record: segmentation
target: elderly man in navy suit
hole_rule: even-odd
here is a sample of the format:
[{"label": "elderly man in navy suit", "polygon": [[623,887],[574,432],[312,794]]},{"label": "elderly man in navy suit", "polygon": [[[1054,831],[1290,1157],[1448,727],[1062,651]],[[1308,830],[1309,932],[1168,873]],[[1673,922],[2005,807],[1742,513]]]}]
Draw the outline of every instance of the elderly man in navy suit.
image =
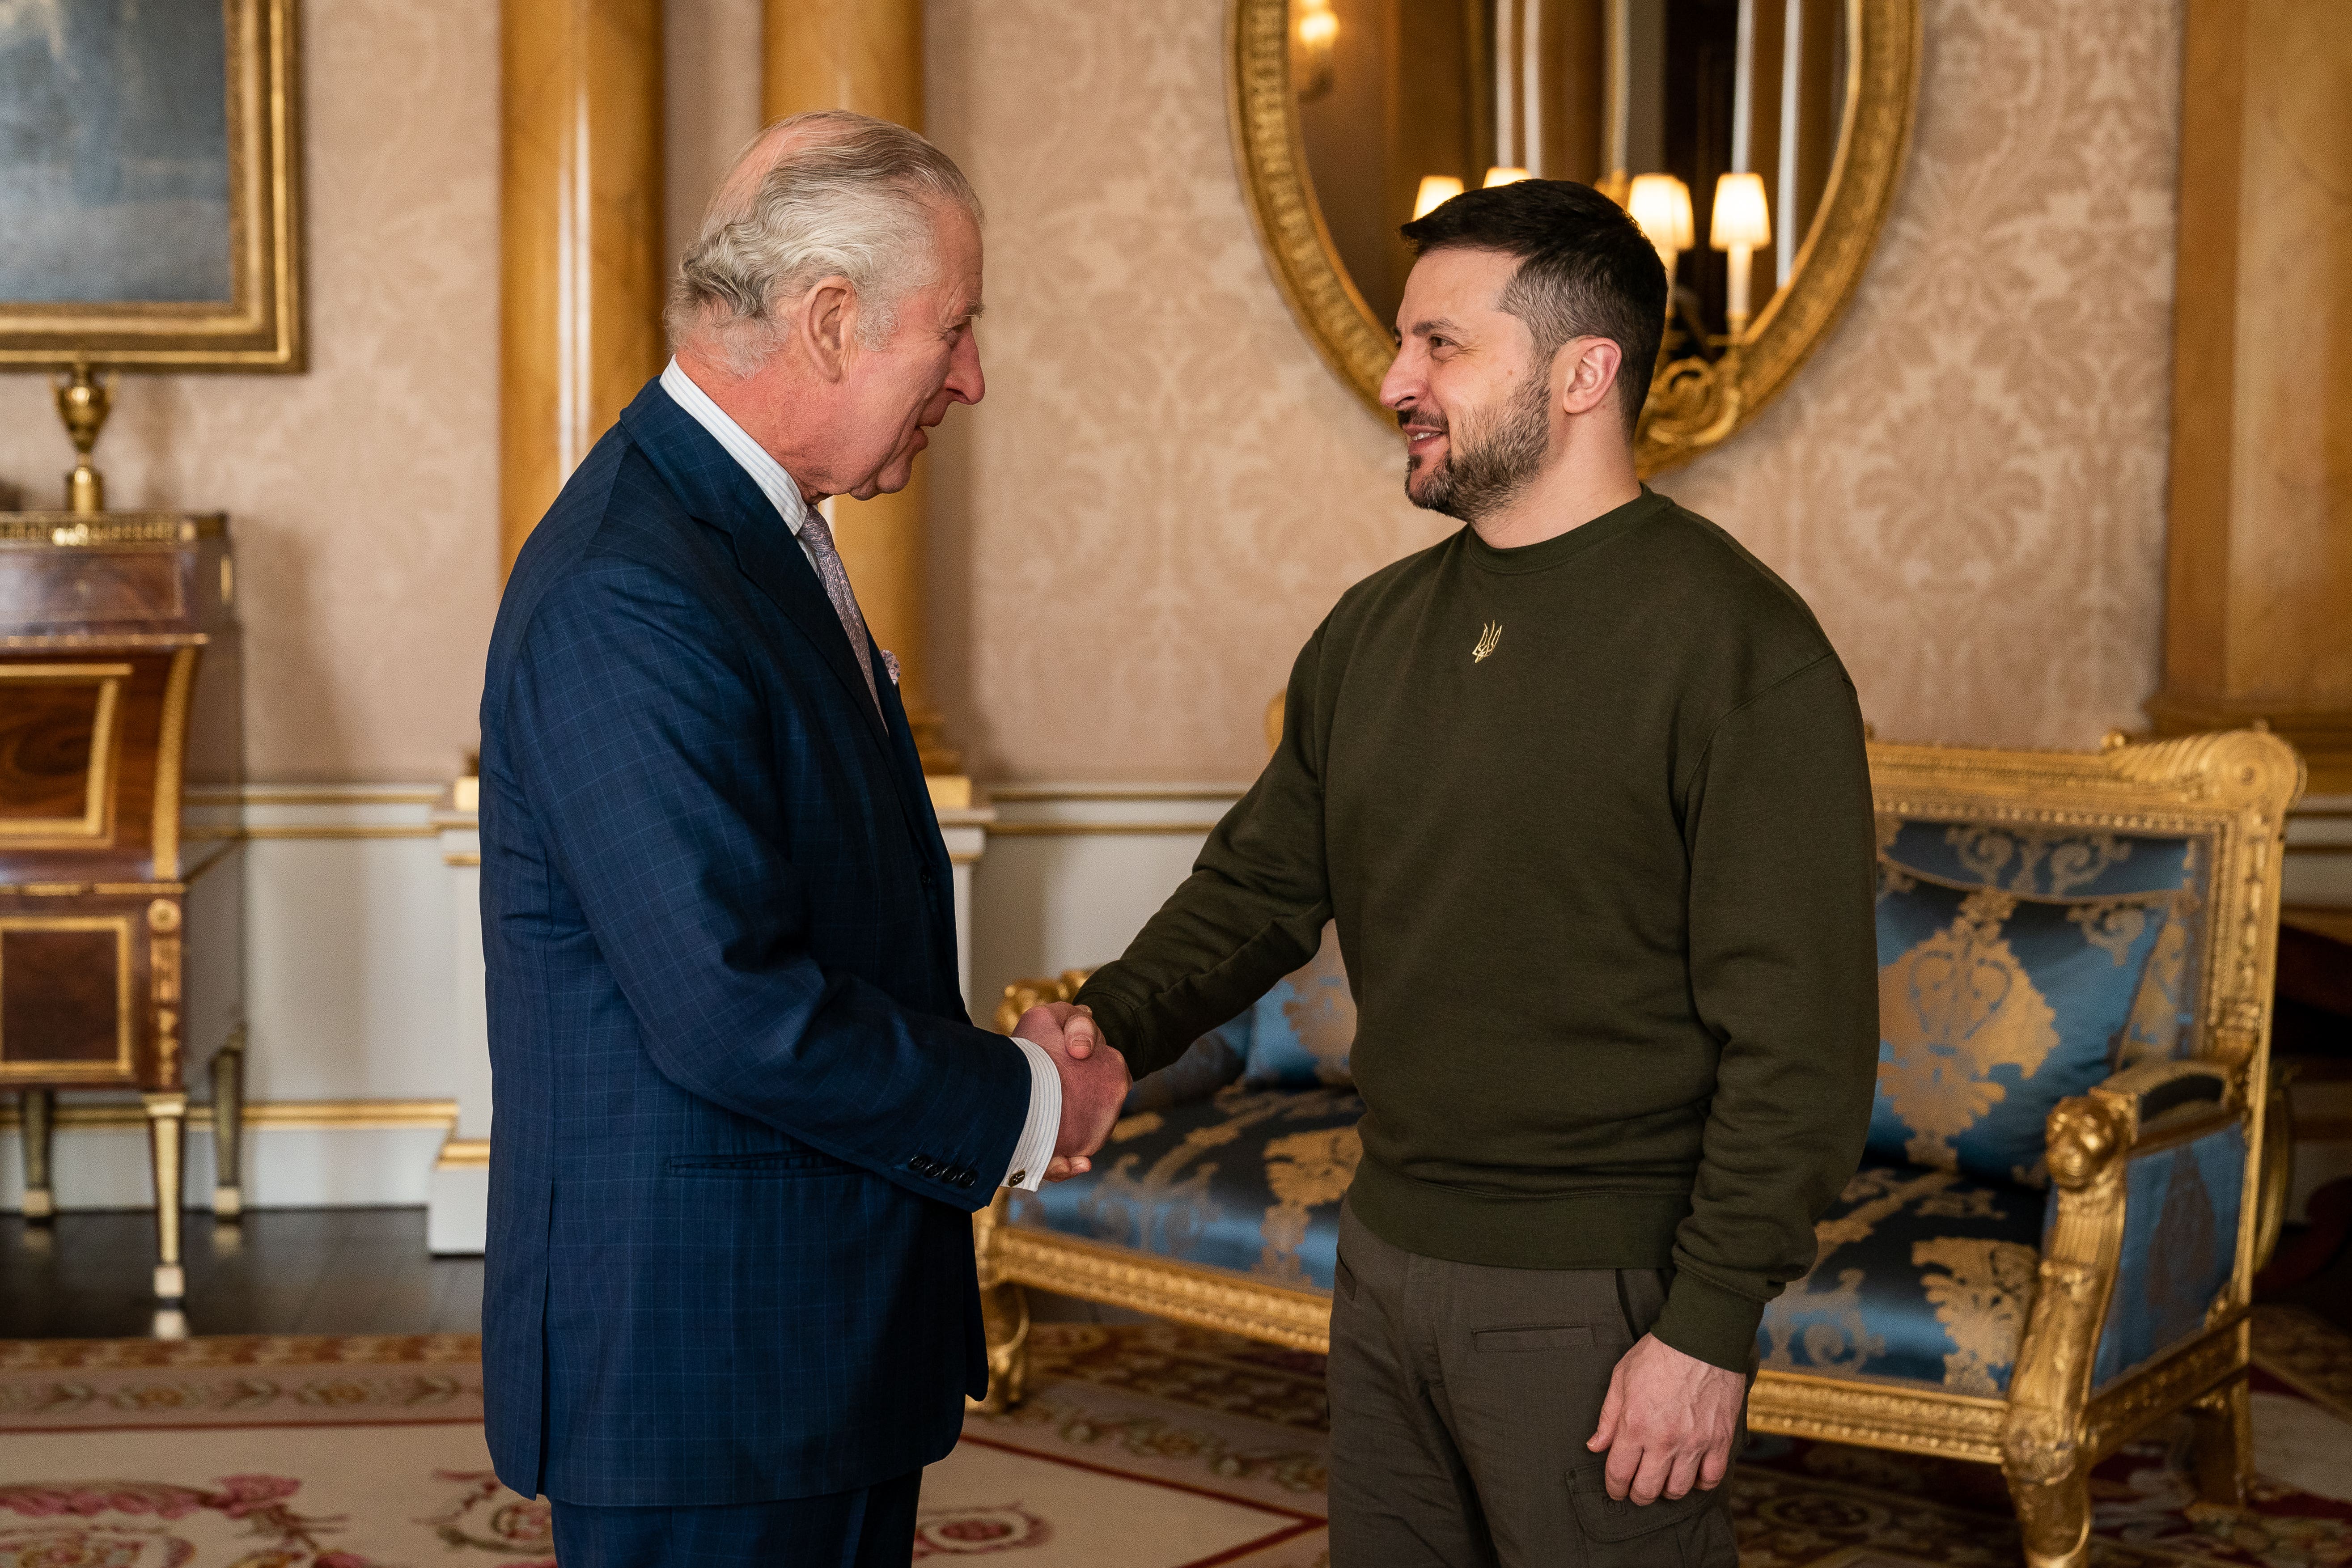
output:
[{"label": "elderly man in navy suit", "polygon": [[481,714],[483,900],[496,1112],[484,1319],[488,1442],[502,1481],[550,1500],[563,1567],[907,1563],[922,1466],[945,1455],[987,1376],[968,1216],[994,1192],[1086,1168],[1128,1088],[1125,1065],[1069,1007],[1032,1010],[1012,1040],[973,1027],[959,994],[950,870],[888,655],[872,644],[817,500],[897,489],[950,406],[981,399],[979,204],[953,163],[911,132],[856,115],[823,112],[763,132],[720,191],[676,282],[669,319],[676,356],[580,465],[518,559],[493,634]]}]

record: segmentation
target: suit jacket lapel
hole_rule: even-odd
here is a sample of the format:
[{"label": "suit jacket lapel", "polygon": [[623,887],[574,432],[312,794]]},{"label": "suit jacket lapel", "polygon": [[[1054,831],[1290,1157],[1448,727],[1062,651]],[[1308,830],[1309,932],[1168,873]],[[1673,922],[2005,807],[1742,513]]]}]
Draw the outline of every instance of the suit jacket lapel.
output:
[{"label": "suit jacket lapel", "polygon": [[796,624],[847,689],[873,735],[887,754],[890,741],[859,667],[866,650],[855,649],[814,568],[767,497],[717,441],[662,390],[657,379],[647,385],[622,416],[622,423],[693,515],[729,534],[740,569]]},{"label": "suit jacket lapel", "polygon": [[[874,649],[855,649],[813,566],[766,496],[712,436],[671,399],[656,380],[647,384],[620,417],[630,435],[693,515],[728,533],[739,568],[796,624],[839,679],[877,742],[914,838],[941,875],[951,874],[908,720],[895,687]],[[860,660],[872,669],[874,683],[870,695]]]}]

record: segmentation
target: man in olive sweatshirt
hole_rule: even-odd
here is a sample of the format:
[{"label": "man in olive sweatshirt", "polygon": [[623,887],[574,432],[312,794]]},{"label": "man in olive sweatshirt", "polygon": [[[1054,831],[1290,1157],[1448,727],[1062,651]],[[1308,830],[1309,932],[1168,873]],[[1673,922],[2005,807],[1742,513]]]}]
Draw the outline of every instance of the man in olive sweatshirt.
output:
[{"label": "man in olive sweatshirt", "polygon": [[1396,324],[1401,351],[1381,391],[1403,428],[1409,497],[1468,526],[1348,591],[1296,661],[1279,746],[1260,779],[1213,833],[1190,879],[1078,999],[1140,1077],[1306,962],[1334,917],[1360,1010],[1351,1065],[1364,1103],[1362,1161],[1344,1205],[1330,1355],[1332,1557],[1336,1565],[1735,1563],[1723,1493],[1765,1304],[1813,1261],[1813,1223],[1858,1163],[1877,1054],[1871,796],[1856,694],[1801,597],[1718,528],[1638,483],[1630,444],[1663,330],[1667,285],[1657,255],[1625,213],[1588,186],[1534,180],[1460,195],[1402,230],[1418,253]]}]

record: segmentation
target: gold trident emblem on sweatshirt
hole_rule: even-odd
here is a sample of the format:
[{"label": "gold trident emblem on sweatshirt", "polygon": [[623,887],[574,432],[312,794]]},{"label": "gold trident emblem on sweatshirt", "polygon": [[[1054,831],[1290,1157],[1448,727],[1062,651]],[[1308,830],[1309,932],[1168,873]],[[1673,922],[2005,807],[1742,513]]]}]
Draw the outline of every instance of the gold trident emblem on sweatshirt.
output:
[{"label": "gold trident emblem on sweatshirt", "polygon": [[1485,625],[1473,650],[1473,663],[1482,662],[1496,650],[1502,632],[1502,627],[1498,622],[1489,622]]}]

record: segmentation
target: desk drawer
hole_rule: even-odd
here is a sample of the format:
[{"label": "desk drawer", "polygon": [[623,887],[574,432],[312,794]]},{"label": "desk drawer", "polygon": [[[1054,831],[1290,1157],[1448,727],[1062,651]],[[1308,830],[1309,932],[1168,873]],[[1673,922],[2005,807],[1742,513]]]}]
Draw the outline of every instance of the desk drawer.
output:
[{"label": "desk drawer", "polygon": [[0,550],[0,623],[18,634],[39,634],[52,629],[87,630],[97,626],[147,626],[171,630],[188,621],[188,607],[182,552],[169,550],[125,551],[26,551]]}]

